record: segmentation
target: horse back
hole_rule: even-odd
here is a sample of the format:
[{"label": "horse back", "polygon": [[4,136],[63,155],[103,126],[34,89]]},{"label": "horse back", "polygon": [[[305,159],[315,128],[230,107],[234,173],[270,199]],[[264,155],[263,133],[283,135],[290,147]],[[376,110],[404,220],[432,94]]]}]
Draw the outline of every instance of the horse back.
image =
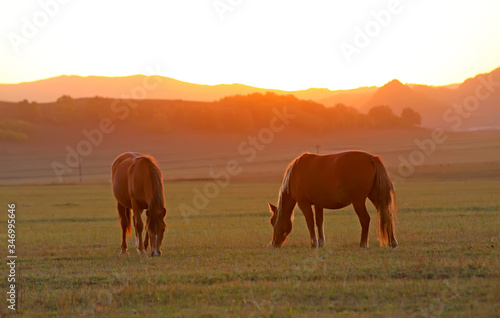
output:
[{"label": "horse back", "polygon": [[309,203],[332,209],[339,208],[349,205],[354,200],[358,198],[366,198],[372,189],[374,182],[375,172],[372,160],[373,156],[365,152],[357,151],[345,152],[327,155],[305,154],[298,158],[291,173],[290,187],[293,196],[299,201],[308,201]]},{"label": "horse back", "polygon": [[141,208],[146,209],[153,196],[153,187],[151,174],[149,164],[144,160],[139,160],[147,158],[143,156],[138,158],[134,159],[128,170],[128,187],[129,195],[135,202],[139,204]]},{"label": "horse back", "polygon": [[118,202],[122,205],[128,208],[132,208],[131,202],[131,198],[129,192],[129,170],[136,158],[143,156],[142,154],[134,152],[125,152],[118,156],[114,161],[112,165],[112,185],[113,193]]}]

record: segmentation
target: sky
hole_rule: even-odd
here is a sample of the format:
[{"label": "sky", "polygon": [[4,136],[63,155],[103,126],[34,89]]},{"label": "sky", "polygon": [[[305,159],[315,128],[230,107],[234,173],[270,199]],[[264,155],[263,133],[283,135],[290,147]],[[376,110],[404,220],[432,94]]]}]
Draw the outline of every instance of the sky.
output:
[{"label": "sky", "polygon": [[394,78],[402,82],[435,85],[458,83],[479,73],[488,72],[500,66],[500,0],[461,1],[391,0],[300,1],[292,0],[162,0],[131,1],[127,0],[86,1],[68,0],[8,1],[1,0],[0,8],[0,83],[13,83],[31,81],[62,75],[76,75],[123,76],[139,74],[168,76],[183,81],[202,84],[238,83],[265,88],[295,90],[311,88],[347,89],[365,86],[380,86]]}]

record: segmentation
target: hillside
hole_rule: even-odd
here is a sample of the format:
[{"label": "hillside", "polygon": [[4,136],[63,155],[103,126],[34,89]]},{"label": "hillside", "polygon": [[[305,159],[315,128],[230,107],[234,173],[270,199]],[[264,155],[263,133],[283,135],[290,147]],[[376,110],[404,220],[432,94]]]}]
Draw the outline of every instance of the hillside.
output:
[{"label": "hillside", "polygon": [[[365,114],[373,106],[387,105],[399,116],[403,108],[411,108],[422,115],[422,126],[458,130],[494,128],[499,126],[497,118],[500,118],[500,90],[496,83],[500,81],[500,67],[489,73],[480,74],[461,83],[440,87],[412,84],[404,84],[395,79],[381,87],[363,87],[347,90],[332,91],[325,88],[314,88],[297,91],[287,91],[258,88],[240,84],[204,85],[189,83],[166,77],[138,75],[124,77],[74,76],[61,76],[37,81],[14,84],[0,84],[0,101],[18,102],[22,100],[35,101],[39,103],[52,103],[64,94],[76,99],[98,96],[119,99],[179,100],[210,102],[220,100],[228,96],[270,92],[279,95],[293,95],[302,100],[310,100],[331,107],[340,104],[355,108]],[[472,112],[461,111],[464,101],[475,96],[478,89],[481,90],[484,85],[488,85],[487,97],[480,100],[480,105],[475,106]]]},{"label": "hillside", "polygon": [[500,67],[489,73],[479,74],[466,80],[458,85],[451,87],[435,87],[419,85],[411,88],[417,92],[423,94],[429,98],[437,105],[446,105],[445,109],[430,109],[418,108],[424,118],[429,120],[432,126],[448,129],[458,127],[458,130],[500,129]]},{"label": "hillside", "polygon": [[[83,98],[95,96],[114,98],[156,99],[173,100],[215,101],[226,96],[237,95],[246,95],[252,93],[258,93],[273,92],[280,95],[292,94],[301,99],[309,99],[318,101],[330,98],[336,95],[343,95],[346,91],[333,91],[323,88],[315,88],[290,92],[279,90],[260,88],[239,84],[204,85],[185,82],[166,77],[138,75],[122,77],[112,77],[63,75],[58,77],[50,78],[32,82],[26,82],[15,84],[0,84],[0,100],[15,102],[26,99],[44,103],[54,101],[62,95],[68,95],[74,98]],[[348,90],[351,94],[357,92],[363,93],[365,89]]]},{"label": "hillside", "polygon": [[434,115],[436,113],[443,112],[447,107],[446,103],[441,103],[436,101],[424,94],[415,90],[395,79],[386,84],[375,92],[368,101],[362,107],[363,110],[368,110],[373,107],[380,105],[389,105],[395,113],[400,114],[404,108],[411,108],[421,113],[423,118],[422,125],[432,127],[438,124]]},{"label": "hillside", "polygon": [[[340,105],[328,108],[314,101],[300,99],[293,95],[280,95],[270,92],[264,94],[258,93],[229,96],[213,102],[143,99],[145,100],[125,99],[120,100],[100,97],[74,99],[67,94],[50,103],[38,103],[25,100],[17,103],[7,102],[0,102],[0,130],[4,121],[6,126],[4,130],[12,136],[13,126],[44,124],[57,126],[81,123],[93,124],[105,120],[118,124],[125,123],[140,129],[158,133],[170,133],[182,131],[219,132],[233,133],[238,132],[247,133],[266,128],[278,118],[284,117],[286,125],[303,132],[326,132],[342,130],[376,129],[385,128],[411,129],[420,122],[393,115],[391,111],[374,115],[361,113],[356,108]],[[3,140],[17,139],[11,136]]]}]

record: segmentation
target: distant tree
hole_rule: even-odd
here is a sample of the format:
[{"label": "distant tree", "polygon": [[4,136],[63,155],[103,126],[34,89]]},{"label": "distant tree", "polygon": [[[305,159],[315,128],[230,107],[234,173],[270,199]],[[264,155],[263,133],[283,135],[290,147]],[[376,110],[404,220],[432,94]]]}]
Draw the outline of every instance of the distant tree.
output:
[{"label": "distant tree", "polygon": [[19,117],[25,120],[36,121],[40,120],[42,115],[40,107],[36,101],[29,102],[28,100],[24,99],[24,100],[19,102],[17,106],[17,112]]},{"label": "distant tree", "polygon": [[100,120],[105,118],[109,119],[113,121],[119,118],[123,120],[127,119],[133,112],[136,107],[137,103],[133,103],[125,100],[118,100],[109,98],[105,98],[100,96],[94,96],[93,98],[89,98],[83,101],[81,107],[79,107],[79,111],[78,115],[84,118],[87,118],[95,120]]},{"label": "distant tree", "polygon": [[72,97],[68,95],[62,95],[62,96],[58,98],[56,102],[60,104],[66,104],[73,103],[74,101]]},{"label": "distant tree", "polygon": [[53,122],[58,123],[66,123],[71,122],[74,118],[75,113],[76,109],[76,105],[73,99],[68,95],[64,95],[57,99],[57,100],[52,107],[50,113]]},{"label": "distant tree", "polygon": [[399,119],[394,115],[393,110],[389,106],[385,105],[380,106],[376,106],[370,109],[368,115],[373,121],[376,126],[386,128],[390,128],[396,125]]},{"label": "distant tree", "polygon": [[361,115],[357,109],[353,107],[347,106],[342,103],[337,103],[335,106],[328,109],[329,113],[329,119],[332,128],[336,129],[349,128],[357,128],[359,125]]},{"label": "distant tree", "polygon": [[420,125],[422,121],[422,119],[421,115],[417,112],[410,108],[404,108],[402,111],[401,115],[401,119],[406,123],[410,125]]}]

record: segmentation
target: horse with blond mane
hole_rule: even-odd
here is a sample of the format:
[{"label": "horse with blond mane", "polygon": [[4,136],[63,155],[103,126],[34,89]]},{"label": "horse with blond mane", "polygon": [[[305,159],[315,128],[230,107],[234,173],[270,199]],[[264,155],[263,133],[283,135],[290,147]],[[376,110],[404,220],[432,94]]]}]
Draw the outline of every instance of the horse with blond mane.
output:
[{"label": "horse with blond mane", "polygon": [[[323,222],[323,209],[340,209],[352,204],[361,224],[361,236],[360,247],[368,247],[368,236],[370,217],[365,205],[366,197],[373,203],[377,211],[377,233],[381,246],[389,245],[395,248],[398,244],[395,235],[395,228],[393,215],[397,214],[394,186],[387,171],[380,158],[365,152],[357,151],[350,151],[326,155],[320,155],[305,153],[293,160],[286,170],[280,191],[277,206],[269,203],[270,211],[272,213],[271,224],[273,228],[272,246],[281,247],[292,230],[292,217],[294,208],[297,203],[305,217],[310,236],[311,248],[324,247],[325,241]],[[319,240],[316,235],[314,223],[317,225]],[[314,205],[315,215],[311,209]]]},{"label": "horse with blond mane", "polygon": [[[145,155],[135,152],[127,152],[118,156],[114,161],[112,165],[112,185],[113,193],[117,201],[117,205],[122,232],[121,254],[127,253],[127,246],[126,237],[131,236],[132,210],[136,237],[136,248],[140,254],[147,253],[148,243],[151,247],[151,256],[161,256],[161,250],[160,249],[166,227],[165,220],[166,212],[163,194],[163,178],[160,169],[152,156]],[[143,228],[142,213],[146,208],[146,233],[143,243],[142,234]]]}]

